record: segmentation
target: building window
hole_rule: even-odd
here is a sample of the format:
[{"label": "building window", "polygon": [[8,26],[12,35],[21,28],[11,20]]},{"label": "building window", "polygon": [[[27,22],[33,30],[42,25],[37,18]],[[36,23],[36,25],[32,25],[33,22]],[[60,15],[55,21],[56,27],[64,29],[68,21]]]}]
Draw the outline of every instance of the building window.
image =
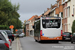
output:
[{"label": "building window", "polygon": [[57,17],[59,17],[59,14],[57,14]]},{"label": "building window", "polygon": [[67,7],[66,9],[66,18],[67,16]]},{"label": "building window", "polygon": [[59,8],[59,4],[58,2],[58,6]]},{"label": "building window", "polygon": [[63,13],[61,13],[61,17],[63,18]]},{"label": "building window", "polygon": [[68,7],[67,10],[67,16],[70,17],[70,7]]},{"label": "building window", "polygon": [[26,28],[27,30],[27,25]]},{"label": "building window", "polygon": [[32,24],[31,27],[32,29]]},{"label": "building window", "polygon": [[75,12],[74,8],[75,10],[75,6],[73,4],[73,16]]},{"label": "building window", "polygon": [[65,0],[62,1],[65,2]]},{"label": "building window", "polygon": [[63,2],[63,0],[62,0],[62,4]]},{"label": "building window", "polygon": [[66,9],[64,9],[65,11],[65,18],[66,16]]},{"label": "building window", "polygon": [[66,24],[65,26],[65,33],[66,31]]}]

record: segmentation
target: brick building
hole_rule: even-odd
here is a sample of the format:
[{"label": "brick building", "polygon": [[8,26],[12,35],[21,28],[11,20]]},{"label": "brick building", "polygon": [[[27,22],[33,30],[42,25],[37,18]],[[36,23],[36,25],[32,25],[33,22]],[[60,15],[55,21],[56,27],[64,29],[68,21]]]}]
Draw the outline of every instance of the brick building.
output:
[{"label": "brick building", "polygon": [[28,20],[27,19],[26,26],[26,36],[34,36],[34,31],[33,27],[35,19],[39,17],[36,15],[35,15],[33,16]]}]

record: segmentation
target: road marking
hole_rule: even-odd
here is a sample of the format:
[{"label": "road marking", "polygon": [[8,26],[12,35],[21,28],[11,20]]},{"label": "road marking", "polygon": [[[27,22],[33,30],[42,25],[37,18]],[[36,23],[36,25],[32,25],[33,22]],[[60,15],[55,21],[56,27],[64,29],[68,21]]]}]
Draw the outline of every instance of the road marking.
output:
[{"label": "road marking", "polygon": [[17,50],[22,50],[21,44],[19,38],[17,38]]},{"label": "road marking", "polygon": [[19,50],[18,47],[18,37],[17,40],[17,50]]},{"label": "road marking", "polygon": [[19,46],[20,50],[22,50],[21,43],[19,39]]}]

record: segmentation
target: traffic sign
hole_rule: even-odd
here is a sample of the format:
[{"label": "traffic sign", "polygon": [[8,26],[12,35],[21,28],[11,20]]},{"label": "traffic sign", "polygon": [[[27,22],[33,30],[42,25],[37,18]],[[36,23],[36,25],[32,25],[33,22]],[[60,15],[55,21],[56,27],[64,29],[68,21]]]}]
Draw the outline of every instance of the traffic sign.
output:
[{"label": "traffic sign", "polygon": [[9,28],[12,29],[15,27],[12,25],[10,25]]},{"label": "traffic sign", "polygon": [[16,29],[15,31],[17,32],[19,30]]}]

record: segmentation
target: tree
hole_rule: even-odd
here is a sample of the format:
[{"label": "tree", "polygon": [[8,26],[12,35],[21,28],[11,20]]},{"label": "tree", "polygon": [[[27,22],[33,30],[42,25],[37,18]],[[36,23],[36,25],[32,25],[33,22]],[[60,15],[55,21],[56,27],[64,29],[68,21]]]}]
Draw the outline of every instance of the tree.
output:
[{"label": "tree", "polygon": [[8,20],[8,16],[5,12],[1,11],[0,12],[0,25],[4,25],[8,23],[5,22]]},{"label": "tree", "polygon": [[25,35],[26,35],[26,19],[23,24],[23,27]]},{"label": "tree", "polygon": [[24,20],[23,27],[24,29],[26,22],[26,20]]},{"label": "tree", "polygon": [[[17,11],[19,10],[19,6],[21,5],[17,4],[19,5],[14,5],[8,0],[0,0],[0,25],[8,25],[6,26],[14,25],[14,28],[17,29],[22,28],[22,24],[21,20],[19,20],[20,15],[19,14]],[[18,24],[18,28],[17,26]]]},{"label": "tree", "polygon": [[72,26],[72,33],[74,33],[75,31],[75,21],[74,19]]},{"label": "tree", "polygon": [[8,30],[9,28],[9,26],[5,25],[0,25],[0,28],[1,30],[6,29]]}]

